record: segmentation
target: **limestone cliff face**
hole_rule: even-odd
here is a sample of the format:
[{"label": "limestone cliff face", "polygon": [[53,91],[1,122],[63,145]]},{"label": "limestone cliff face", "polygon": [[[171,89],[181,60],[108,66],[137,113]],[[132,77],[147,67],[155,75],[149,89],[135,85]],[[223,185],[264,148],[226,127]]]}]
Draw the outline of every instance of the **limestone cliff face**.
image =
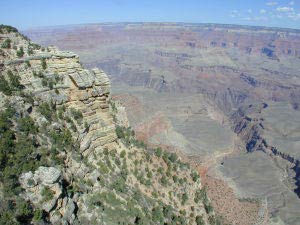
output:
[{"label": "limestone cliff face", "polygon": [[[14,210],[0,208],[0,218],[9,213],[15,223],[78,224],[213,224],[218,222],[205,191],[202,187],[199,175],[179,158],[176,154],[145,148],[144,144],[135,140],[133,132],[128,128],[116,125],[114,119],[119,118],[117,104],[110,104],[110,83],[105,73],[99,69],[86,70],[81,66],[78,56],[69,52],[62,52],[53,47],[43,48],[34,44],[11,28],[1,27],[0,38],[0,66],[1,76],[0,91],[1,117],[6,117],[11,107],[15,113],[10,113],[8,119],[10,126],[0,133],[1,143],[5,139],[6,129],[13,133],[11,152],[3,152],[4,156],[1,160],[1,185],[5,187],[0,189],[1,194],[5,197],[7,181],[16,183],[15,187],[21,187],[22,191],[15,192],[10,199],[3,199],[4,203],[21,198],[28,206],[28,210],[19,211],[17,202]],[[11,173],[4,168],[17,172],[11,176],[5,176]],[[23,151],[28,153],[22,155]]]},{"label": "limestone cliff face", "polygon": [[[32,92],[34,96],[36,96],[38,100],[36,104],[43,101],[52,101],[60,105],[64,103],[67,107],[71,107],[79,110],[82,112],[89,129],[82,129],[79,136],[81,146],[80,148],[82,152],[96,148],[97,146],[106,144],[115,140],[116,136],[114,130],[115,129],[109,109],[108,100],[109,102],[110,83],[105,73],[97,68],[90,70],[84,69],[80,64],[78,56],[69,52],[61,52],[52,47],[46,50],[50,51],[45,53],[41,51],[37,52],[34,56],[26,56],[19,59],[13,59],[3,62],[9,66],[14,66],[19,73],[23,83],[28,91]],[[51,82],[53,79],[60,80],[51,88],[42,84],[44,80]],[[42,70],[42,75],[33,76],[33,71],[39,74]],[[42,68],[43,59],[46,65],[45,69]],[[29,63],[30,67],[26,69],[25,62]]]}]

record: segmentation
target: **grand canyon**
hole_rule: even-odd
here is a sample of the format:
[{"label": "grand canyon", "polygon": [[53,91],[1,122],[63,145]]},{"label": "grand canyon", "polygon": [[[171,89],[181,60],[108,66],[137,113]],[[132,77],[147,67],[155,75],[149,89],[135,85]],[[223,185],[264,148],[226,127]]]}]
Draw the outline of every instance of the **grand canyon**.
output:
[{"label": "grand canyon", "polygon": [[217,213],[229,224],[300,224],[300,163],[300,31],[292,29],[244,26],[232,25],[174,23],[104,23],[47,27],[23,30],[22,32],[37,43],[46,46],[56,45],[63,50],[73,51],[80,56],[82,64],[88,68],[100,67],[111,79],[112,99],[120,104],[122,114],[126,115],[127,121],[135,132],[137,139],[154,148],[160,147],[176,153],[196,168],[201,175],[202,181],[207,187],[208,194]]}]

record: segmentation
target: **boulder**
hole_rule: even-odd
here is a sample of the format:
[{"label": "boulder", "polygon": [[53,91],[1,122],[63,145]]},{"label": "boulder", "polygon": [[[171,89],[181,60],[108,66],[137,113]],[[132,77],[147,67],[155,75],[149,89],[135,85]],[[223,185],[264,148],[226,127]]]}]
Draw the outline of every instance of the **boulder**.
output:
[{"label": "boulder", "polygon": [[37,171],[35,171],[34,178],[39,181],[44,185],[50,185],[55,183],[59,180],[61,176],[61,172],[59,169],[52,167],[39,167]]}]

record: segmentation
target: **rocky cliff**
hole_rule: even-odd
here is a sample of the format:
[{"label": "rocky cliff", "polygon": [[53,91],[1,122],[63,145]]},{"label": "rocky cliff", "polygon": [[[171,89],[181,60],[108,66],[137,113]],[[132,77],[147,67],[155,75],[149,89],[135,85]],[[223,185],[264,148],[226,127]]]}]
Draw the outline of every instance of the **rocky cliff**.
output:
[{"label": "rocky cliff", "polygon": [[165,152],[160,149],[150,149],[135,139],[133,131],[128,127],[121,126],[119,121],[117,126],[115,120],[125,116],[118,111],[118,105],[110,100],[110,83],[105,73],[97,68],[90,70],[85,69],[81,66],[78,56],[69,52],[62,52],[53,47],[44,48],[33,43],[13,27],[0,25],[0,69],[1,73],[0,88],[0,141],[1,145],[0,150],[0,224],[214,224],[218,222],[205,191],[202,187],[199,175],[185,163],[174,153]]},{"label": "rocky cliff", "polygon": [[[297,145],[299,141],[297,132],[293,125],[289,125],[294,137],[287,140],[286,139],[283,146],[280,142],[276,142],[272,139],[283,139],[276,133],[279,133],[286,138],[288,137],[289,129],[280,127],[280,123],[290,123],[291,119],[297,125],[298,113],[291,116],[293,118],[285,121],[277,121],[274,123],[278,126],[275,129],[274,124],[270,124],[269,121],[271,116],[266,116],[263,114],[265,110],[276,111],[277,104],[269,109],[268,110],[269,105],[263,102],[262,104],[252,105],[241,107],[234,113],[232,114],[231,119],[234,132],[240,137],[241,141],[245,144],[247,152],[262,151],[271,156],[271,159],[275,161],[280,159],[288,165],[285,170],[289,169],[293,171],[292,183],[295,185],[289,188],[299,196],[300,196],[299,189],[300,191],[299,176],[299,157]],[[284,105],[284,107],[280,106],[281,111],[280,114],[284,114],[292,110]]]}]

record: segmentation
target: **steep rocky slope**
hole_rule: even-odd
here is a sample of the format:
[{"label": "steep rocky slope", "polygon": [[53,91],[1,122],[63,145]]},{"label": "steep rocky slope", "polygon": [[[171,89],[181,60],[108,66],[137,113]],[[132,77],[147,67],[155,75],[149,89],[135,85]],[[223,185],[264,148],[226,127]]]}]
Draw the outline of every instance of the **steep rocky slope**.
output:
[{"label": "steep rocky slope", "polygon": [[78,56],[69,52],[62,52],[53,47],[44,48],[33,43],[12,27],[0,25],[0,69],[1,73],[0,86],[0,103],[1,107],[0,118],[0,197],[0,224],[154,224],[219,224],[201,181],[200,176],[175,154],[156,149],[147,148],[144,143],[136,140],[133,132],[127,125],[121,108],[110,100],[110,83],[105,73],[98,69],[87,70],[81,66]]}]

